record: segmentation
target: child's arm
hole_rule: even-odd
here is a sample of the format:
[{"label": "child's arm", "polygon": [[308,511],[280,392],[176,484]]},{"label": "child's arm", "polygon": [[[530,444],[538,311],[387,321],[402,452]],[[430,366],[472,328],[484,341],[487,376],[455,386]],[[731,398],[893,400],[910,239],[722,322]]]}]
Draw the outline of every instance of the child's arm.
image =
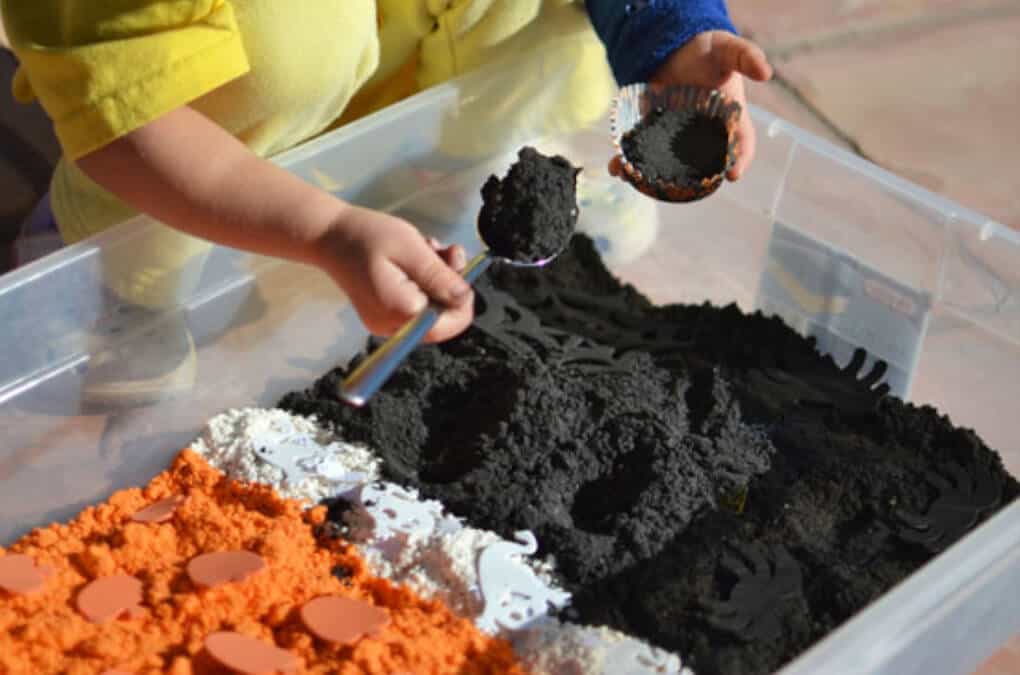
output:
[{"label": "child's arm", "polygon": [[77,160],[84,173],[128,204],[177,229],[228,246],[316,265],[328,273],[349,295],[362,320],[376,334],[390,334],[426,304],[425,294],[449,307],[429,336],[433,340],[447,339],[465,329],[472,317],[471,289],[451,266],[463,265],[463,251],[458,248],[439,252],[411,225],[395,217],[350,205],[312,186],[250,152],[242,143],[192,108],[181,107]]},{"label": "child's arm", "polygon": [[748,40],[738,37],[723,0],[650,0],[625,2],[618,0],[585,0],[593,26],[606,46],[607,54],[615,76],[620,85],[649,81],[720,89],[744,107],[738,137],[739,156],[728,176],[732,180],[739,178],[753,159],[755,143],[754,129],[747,111],[743,76],[759,81],[770,79],[772,71],[762,50]]}]

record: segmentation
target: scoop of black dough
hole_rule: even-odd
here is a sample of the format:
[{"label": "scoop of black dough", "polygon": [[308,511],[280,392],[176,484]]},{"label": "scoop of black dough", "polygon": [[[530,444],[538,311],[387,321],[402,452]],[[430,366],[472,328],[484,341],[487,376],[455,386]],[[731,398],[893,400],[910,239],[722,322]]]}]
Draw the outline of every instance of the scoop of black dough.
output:
[{"label": "scoop of black dough", "polygon": [[564,249],[573,234],[579,213],[576,203],[576,178],[580,170],[562,156],[546,157],[531,147],[524,147],[518,154],[518,160],[502,180],[493,175],[487,180],[481,191],[484,202],[478,218],[479,233],[493,255],[523,263],[535,263],[552,258]]},{"label": "scoop of black dough", "polygon": [[728,134],[725,122],[720,118],[689,110],[656,110],[649,114],[620,140],[626,158],[642,175],[647,182],[661,181],[681,186],[696,183],[725,171],[728,151]]}]

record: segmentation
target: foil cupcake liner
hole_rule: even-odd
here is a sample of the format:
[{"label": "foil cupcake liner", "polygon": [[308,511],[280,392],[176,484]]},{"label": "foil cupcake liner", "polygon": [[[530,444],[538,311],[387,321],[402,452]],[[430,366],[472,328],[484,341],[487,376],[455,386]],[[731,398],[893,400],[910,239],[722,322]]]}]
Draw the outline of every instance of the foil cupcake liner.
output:
[{"label": "foil cupcake liner", "polygon": [[[673,202],[688,202],[701,199],[714,193],[722,183],[726,172],[735,164],[737,148],[736,134],[741,112],[740,104],[729,99],[720,91],[688,86],[657,85],[640,83],[623,87],[615,98],[611,113],[611,134],[622,165],[622,177],[643,193],[656,199]],[[722,119],[726,127],[728,138],[727,157],[722,171],[699,181],[681,184],[662,180],[648,181],[628,159],[623,149],[622,138],[650,113],[658,110],[691,111]]]}]

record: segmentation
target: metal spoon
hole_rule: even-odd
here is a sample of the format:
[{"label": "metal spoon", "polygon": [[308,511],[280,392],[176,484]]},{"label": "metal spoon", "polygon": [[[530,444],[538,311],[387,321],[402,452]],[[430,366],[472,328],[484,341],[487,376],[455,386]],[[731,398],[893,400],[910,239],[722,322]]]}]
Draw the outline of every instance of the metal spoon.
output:
[{"label": "metal spoon", "polygon": [[[341,399],[355,406],[362,406],[380,389],[394,372],[420,343],[435,324],[443,308],[431,302],[425,309],[384,342],[380,347],[360,364],[338,387],[338,393]],[[488,248],[470,260],[461,275],[471,286],[496,261],[522,268],[539,268],[554,260],[563,250],[548,258],[535,262],[525,263],[491,255]]]}]

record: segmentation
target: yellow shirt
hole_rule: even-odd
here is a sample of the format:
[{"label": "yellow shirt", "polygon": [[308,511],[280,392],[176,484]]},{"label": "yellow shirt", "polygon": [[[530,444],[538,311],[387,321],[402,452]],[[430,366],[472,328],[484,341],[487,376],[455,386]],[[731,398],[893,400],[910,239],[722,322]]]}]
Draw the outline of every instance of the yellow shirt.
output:
[{"label": "yellow shirt", "polygon": [[[66,242],[76,241],[135,215],[132,210],[80,172],[73,161],[182,105],[192,105],[263,157],[279,153],[331,127],[346,109],[343,121],[360,116],[507,53],[544,12],[562,17],[569,0],[105,0],[0,0],[2,15],[21,66],[14,80],[15,95],[23,101],[38,99],[53,120],[66,157],[57,166],[51,193],[54,213]],[[594,74],[601,102],[612,83],[596,37],[587,29],[588,53],[602,65]],[[568,7],[571,26],[584,25],[582,8]]]}]

